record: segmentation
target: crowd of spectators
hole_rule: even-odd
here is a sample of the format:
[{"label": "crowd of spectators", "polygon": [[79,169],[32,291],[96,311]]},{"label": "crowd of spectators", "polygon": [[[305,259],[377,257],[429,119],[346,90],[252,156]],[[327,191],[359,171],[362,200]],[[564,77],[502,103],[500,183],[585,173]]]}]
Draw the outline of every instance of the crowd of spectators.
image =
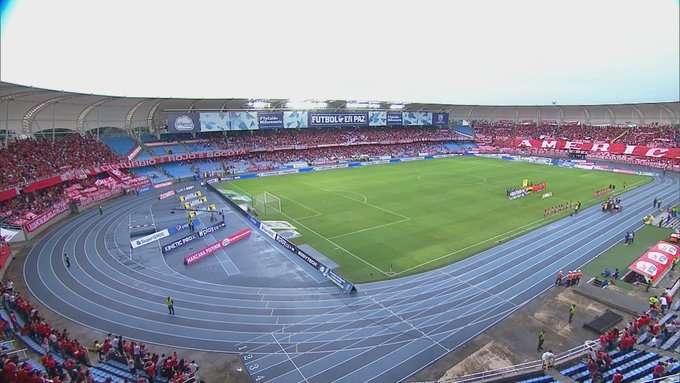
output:
[{"label": "crowd of spectators", "polygon": [[102,342],[97,341],[89,348],[72,337],[65,328],[60,330],[51,326],[40,314],[38,310],[15,289],[12,281],[8,280],[3,286],[2,299],[3,307],[10,313],[9,322],[0,319],[0,331],[6,339],[15,333],[27,336],[40,345],[44,352],[40,362],[44,368],[44,372],[36,371],[29,362],[18,365],[19,361],[4,355],[0,360],[4,382],[34,383],[40,378],[50,380],[54,383],[83,382],[94,382],[90,369],[97,363],[112,359],[128,366],[131,374],[137,378],[137,383],[155,382],[159,377],[171,383],[183,383],[192,376],[196,376],[199,366],[195,361],[188,362],[178,357],[176,351],[168,356],[151,352],[145,344],[125,339],[121,336],[108,335]]},{"label": "crowd of spectators", "polygon": [[[673,322],[667,323],[661,323],[662,315],[671,307],[672,296],[667,289],[660,299],[655,296],[650,299],[650,309],[628,322],[624,329],[613,328],[601,334],[596,344],[586,344],[585,363],[590,374],[591,381],[595,382],[602,381],[603,374],[612,367],[613,360],[608,352],[613,351],[617,349],[624,352],[632,350],[642,337],[651,337],[650,347],[659,346],[677,330],[678,325]],[[663,377],[668,367],[665,363],[660,362],[653,369],[654,379]],[[621,382],[623,378],[622,371],[616,371],[611,376],[613,382]],[[661,300],[667,303],[661,305]]]},{"label": "crowd of spectators", "polygon": [[[588,152],[586,155],[586,160],[591,160],[608,161],[633,165],[639,165],[668,170],[673,169],[680,172],[680,159],[667,158],[639,157],[635,157],[627,155],[614,154],[601,152]],[[500,153],[530,156],[536,156],[569,159],[569,153],[565,151],[552,149],[530,148],[517,148],[501,145],[479,146],[477,150],[481,153]]]},{"label": "crowd of spectators", "polygon": [[215,148],[236,150],[257,151],[281,149],[299,147],[333,146],[388,143],[434,142],[465,139],[449,129],[432,127],[398,127],[382,128],[372,127],[370,128],[322,128],[265,130],[249,131],[235,131],[215,133],[201,136],[207,142],[202,144]]},{"label": "crowd of spectators", "polygon": [[255,152],[227,159],[224,161],[227,169],[232,173],[243,171],[261,171],[274,169],[289,163],[302,162],[313,165],[327,164],[350,160],[361,160],[371,158],[417,156],[422,153],[433,154],[440,154],[449,152],[445,145],[439,143],[417,142],[406,144],[349,146],[318,148],[299,150],[283,150]]},{"label": "crowd of spectators", "polygon": [[69,181],[62,183],[58,185],[28,193],[23,193],[12,199],[0,202],[0,219],[1,219],[11,224],[21,226],[28,221],[30,221],[38,216],[46,210],[52,207],[59,202],[68,200],[67,189],[71,186],[77,184],[83,189],[96,187],[97,178],[93,177],[88,178]]},{"label": "crowd of spectators", "polygon": [[[446,143],[464,138],[450,129],[434,127],[394,127],[372,128],[321,128],[223,132],[202,135],[203,141],[186,144],[187,151],[224,149],[249,151],[249,154],[223,161],[228,172],[269,170],[293,162],[316,164],[370,157],[393,156],[416,156],[420,153],[434,154],[448,152]],[[86,168],[120,160],[107,146],[93,138],[73,134],[51,140],[40,138],[13,141],[0,150],[0,159],[5,165],[0,177],[1,187],[17,186],[46,177],[65,173],[76,168]],[[577,140],[611,141],[658,146],[678,145],[676,140],[678,132],[666,125],[652,124],[641,126],[597,126],[571,122],[564,123],[546,122],[540,124],[530,121],[473,121],[473,127],[484,148],[502,147],[510,137],[539,138],[561,138]],[[22,195],[0,204],[0,218],[17,223],[33,218],[63,197],[62,186]],[[663,167],[680,165],[677,160],[645,159],[643,165]],[[644,161],[624,156],[597,153],[591,155],[617,161]],[[177,140],[177,135],[168,135],[167,139]],[[550,154],[539,150],[534,154]]]},{"label": "crowd of spectators", "polygon": [[24,223],[35,218],[58,202],[64,200],[64,188],[68,185],[63,184],[30,193],[24,193],[12,199],[0,202],[0,219],[8,222],[12,224],[21,226]]},{"label": "crowd of spectators", "polygon": [[31,138],[12,141],[5,147],[0,149],[0,161],[3,165],[3,170],[0,174],[0,184],[3,189],[10,186],[19,186],[43,178],[56,175],[73,167],[82,168],[96,166],[116,161],[118,157],[104,144],[94,138],[84,137],[78,134],[72,134],[51,140],[42,138]]},{"label": "crowd of spectators", "polygon": [[675,147],[679,146],[680,131],[668,125],[654,123],[645,125],[624,125],[620,126],[583,124],[579,122],[567,122],[559,124],[555,122],[546,122],[539,124],[531,121],[517,122],[500,120],[495,122],[485,121],[473,121],[474,133],[484,138],[489,137],[493,140],[501,140],[518,137],[524,138],[543,139],[548,138],[557,139],[605,142],[613,142],[634,145],[643,145],[657,147]]}]

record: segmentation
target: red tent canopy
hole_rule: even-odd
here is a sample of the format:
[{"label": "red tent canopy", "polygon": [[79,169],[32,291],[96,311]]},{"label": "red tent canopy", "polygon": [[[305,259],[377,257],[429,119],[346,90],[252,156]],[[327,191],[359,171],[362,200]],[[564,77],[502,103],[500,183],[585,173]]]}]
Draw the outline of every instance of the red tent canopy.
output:
[{"label": "red tent canopy", "polygon": [[675,245],[665,242],[660,242],[641,255],[638,259],[629,266],[629,269],[654,281],[657,281],[663,277],[668,270],[670,270],[674,260],[680,256],[680,246]]}]

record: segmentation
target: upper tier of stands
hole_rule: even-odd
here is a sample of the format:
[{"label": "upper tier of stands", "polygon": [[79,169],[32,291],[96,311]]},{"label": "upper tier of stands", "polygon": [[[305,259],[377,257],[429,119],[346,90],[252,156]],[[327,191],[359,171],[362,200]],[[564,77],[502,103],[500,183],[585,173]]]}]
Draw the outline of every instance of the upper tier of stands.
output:
[{"label": "upper tier of stands", "polygon": [[127,157],[130,152],[135,148],[137,144],[135,142],[131,137],[127,136],[117,136],[113,137],[106,137],[101,140],[108,146],[117,154],[122,157]]},{"label": "upper tier of stands", "polygon": [[538,125],[533,122],[493,121],[473,121],[474,130],[475,134],[496,139],[512,137],[532,138],[536,139],[545,138],[610,142],[634,145],[642,145],[658,147],[675,147],[680,146],[680,131],[669,125],[652,124],[643,126],[601,126],[587,125],[576,122],[572,122],[560,124],[554,123],[545,123]]},{"label": "upper tier of stands", "polygon": [[12,141],[4,148],[0,150],[0,161],[3,165],[3,169],[0,173],[0,184],[2,189],[11,186],[17,186],[25,183],[61,173],[69,169],[98,166],[119,160],[118,156],[105,145],[93,138],[72,134],[53,141],[41,138]]},{"label": "upper tier of stands", "polygon": [[280,148],[292,148],[298,146],[340,145],[382,143],[432,141],[460,140],[466,138],[448,129],[440,128],[402,127],[400,128],[372,128],[338,129],[268,130],[259,131],[255,133],[247,132],[236,132],[226,137],[226,146],[231,149],[258,150],[264,150]]}]

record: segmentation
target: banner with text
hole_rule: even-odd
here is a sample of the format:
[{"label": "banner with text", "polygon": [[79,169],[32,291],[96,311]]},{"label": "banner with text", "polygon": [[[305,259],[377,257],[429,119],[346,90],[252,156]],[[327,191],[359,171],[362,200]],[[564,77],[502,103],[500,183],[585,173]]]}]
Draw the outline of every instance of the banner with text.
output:
[{"label": "banner with text", "polygon": [[402,126],[403,124],[403,118],[402,112],[393,112],[389,111],[391,112],[387,112],[387,118],[386,122],[387,126]]},{"label": "banner with text", "polygon": [[225,227],[225,223],[226,222],[222,221],[214,225],[209,226],[189,235],[174,241],[167,244],[162,247],[162,252],[164,255],[171,251],[183,246],[188,243],[197,239],[213,233]]},{"label": "banner with text", "polygon": [[645,146],[610,143],[596,143],[588,141],[547,140],[526,139],[516,138],[513,142],[513,146],[517,148],[538,149],[572,150],[579,151],[607,153],[621,155],[630,155],[634,156],[658,158],[680,159],[680,148],[654,148]]},{"label": "banner with text", "polygon": [[[137,248],[153,242],[160,239],[176,234],[176,233],[189,228],[189,223],[183,223],[172,226],[157,232],[151,234],[137,239],[130,242],[132,248]],[[201,223],[196,219],[192,221],[192,225],[196,226]]]},{"label": "banner with text", "polygon": [[251,229],[245,229],[241,230],[222,240],[214,243],[203,249],[188,256],[184,258],[184,264],[187,265],[193,264],[205,257],[216,252],[217,251],[230,245],[249,237],[251,233]]},{"label": "banner with text", "polygon": [[284,128],[283,112],[259,112],[257,113],[259,129],[280,129]]},{"label": "banner with text", "polygon": [[345,111],[341,112],[309,112],[309,127],[364,127],[369,126],[368,119],[368,112],[360,111]]},{"label": "banner with text", "polygon": [[48,222],[60,214],[68,210],[68,203],[64,201],[55,203],[51,208],[44,212],[34,219],[24,225],[25,231],[32,232],[36,230],[40,227]]}]

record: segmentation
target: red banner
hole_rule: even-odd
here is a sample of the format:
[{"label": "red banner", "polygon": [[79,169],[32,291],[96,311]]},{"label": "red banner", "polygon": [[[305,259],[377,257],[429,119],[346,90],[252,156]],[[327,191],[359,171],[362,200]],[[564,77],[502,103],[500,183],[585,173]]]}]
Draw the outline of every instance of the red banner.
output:
[{"label": "red banner", "polygon": [[56,176],[34,182],[27,186],[22,190],[25,192],[31,192],[42,189],[61,184],[63,181],[60,176]]},{"label": "red banner", "polygon": [[151,184],[151,183],[147,177],[143,177],[139,176],[141,177],[137,177],[126,180],[122,182],[123,188],[127,190],[132,189],[138,189],[142,188]]},{"label": "red banner", "polygon": [[197,262],[203,258],[221,249],[246,238],[250,236],[252,230],[247,228],[239,231],[226,238],[221,241],[216,242],[203,249],[188,256],[184,258],[184,264],[189,265]]},{"label": "red banner", "polygon": [[24,229],[29,232],[32,232],[36,230],[41,226],[48,222],[58,215],[68,210],[68,203],[65,201],[61,201],[52,206],[53,207],[39,215],[38,217],[32,220],[24,225]]},{"label": "red banner", "polygon": [[169,190],[171,191],[165,192],[160,194],[158,198],[161,200],[166,199],[172,196],[176,195],[176,191],[174,190]]},{"label": "red banner", "polygon": [[9,200],[17,196],[18,194],[16,187],[2,191],[0,191],[0,202],[3,201]]},{"label": "red banner", "polygon": [[128,161],[105,165],[100,167],[88,169],[88,173],[95,174],[115,169],[119,169],[143,167],[179,161],[228,157],[246,154],[246,151],[242,150],[235,151],[227,150],[218,150],[220,151],[202,152],[194,152],[160,156],[146,160],[132,161]]},{"label": "red banner", "polygon": [[644,146],[612,143],[596,143],[588,141],[545,140],[527,139],[517,138],[513,140],[513,146],[517,148],[545,149],[566,150],[571,150],[591,152],[597,152],[655,158],[680,159],[680,148],[656,148]]},{"label": "red banner", "polygon": [[173,181],[167,181],[153,185],[154,190],[155,189],[158,189],[173,185]]},{"label": "red banner", "polygon": [[0,268],[3,268],[10,257],[11,255],[11,251],[9,246],[6,242],[2,241],[0,241]]}]

